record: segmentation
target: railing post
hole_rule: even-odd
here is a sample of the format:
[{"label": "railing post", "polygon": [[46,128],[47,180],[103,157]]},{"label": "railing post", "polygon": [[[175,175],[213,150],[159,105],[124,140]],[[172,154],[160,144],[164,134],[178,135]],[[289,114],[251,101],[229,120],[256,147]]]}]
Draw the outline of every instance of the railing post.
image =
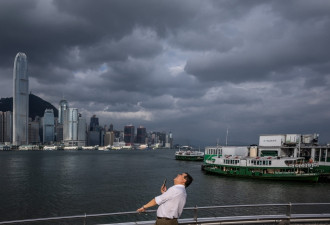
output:
[{"label": "railing post", "polygon": [[197,223],[197,213],[198,209],[196,204],[194,211],[194,219]]},{"label": "railing post", "polygon": [[292,205],[290,201],[289,204],[287,206],[287,210],[286,214],[288,217],[288,224],[290,224],[290,220],[291,216]]}]

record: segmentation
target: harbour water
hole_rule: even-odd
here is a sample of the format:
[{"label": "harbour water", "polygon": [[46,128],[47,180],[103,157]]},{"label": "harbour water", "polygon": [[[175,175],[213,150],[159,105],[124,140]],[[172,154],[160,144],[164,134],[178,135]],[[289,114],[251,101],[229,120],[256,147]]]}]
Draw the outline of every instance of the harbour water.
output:
[{"label": "harbour water", "polygon": [[[231,178],[208,175],[201,171],[201,162],[183,161],[174,160],[174,150],[123,150],[119,151],[4,151],[0,153],[0,221],[61,216],[134,211],[160,193],[160,186],[166,176],[168,187],[173,184],[173,179],[178,173],[187,172],[193,176],[194,182],[187,190],[188,196],[186,207],[220,205],[254,204],[258,203],[319,202],[330,202],[330,183],[312,183],[280,182]],[[145,220],[154,219],[155,214],[148,215],[133,215],[128,220]],[[127,218],[102,218],[97,221],[102,223],[127,221]],[[222,211],[224,216],[231,212]]]}]

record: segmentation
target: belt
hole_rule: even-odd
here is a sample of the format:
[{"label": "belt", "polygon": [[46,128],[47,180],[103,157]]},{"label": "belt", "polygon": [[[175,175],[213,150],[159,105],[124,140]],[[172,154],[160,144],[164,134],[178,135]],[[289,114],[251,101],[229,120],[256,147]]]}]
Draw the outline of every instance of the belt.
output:
[{"label": "belt", "polygon": [[173,218],[161,217],[157,217],[157,219],[171,220],[177,220],[177,218]]}]

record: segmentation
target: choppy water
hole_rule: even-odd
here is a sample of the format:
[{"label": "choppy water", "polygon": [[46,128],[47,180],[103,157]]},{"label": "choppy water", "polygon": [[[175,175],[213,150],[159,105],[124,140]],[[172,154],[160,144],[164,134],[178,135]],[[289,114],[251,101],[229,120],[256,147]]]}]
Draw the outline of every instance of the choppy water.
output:
[{"label": "choppy water", "polygon": [[[187,172],[193,176],[194,182],[187,190],[188,196],[186,207],[218,205],[228,205],[262,203],[313,202],[330,202],[330,183],[309,183],[279,182],[221,177],[204,174],[201,170],[201,162],[188,162],[174,160],[174,150],[158,150],[128,151],[28,151],[0,152],[0,221],[21,219],[76,215],[100,213],[134,211],[160,193],[160,186],[166,176],[168,181],[168,186],[173,184],[172,180],[178,173]],[[130,219],[137,220],[154,219],[154,215],[135,215]],[[120,221],[124,218],[102,218],[97,222],[105,222]],[[226,215],[233,212],[221,211]],[[91,225],[96,222],[89,221]],[[82,224],[80,221],[75,224]]]}]

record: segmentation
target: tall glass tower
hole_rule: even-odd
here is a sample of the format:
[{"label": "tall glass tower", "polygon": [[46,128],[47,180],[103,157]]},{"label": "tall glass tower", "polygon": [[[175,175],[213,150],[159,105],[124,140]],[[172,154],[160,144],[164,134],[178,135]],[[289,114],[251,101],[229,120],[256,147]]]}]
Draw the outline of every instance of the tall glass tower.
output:
[{"label": "tall glass tower", "polygon": [[28,124],[29,102],[29,86],[27,70],[27,63],[28,65],[27,56],[23,53],[19,52],[15,57],[13,73],[13,145],[24,145],[28,144]]},{"label": "tall glass tower", "polygon": [[43,143],[52,143],[54,140],[54,127],[55,129],[54,120],[54,114],[53,109],[46,109],[44,113],[43,122]]},{"label": "tall glass tower", "polygon": [[65,123],[64,122],[64,117],[66,116],[63,116],[67,113],[67,109],[69,108],[68,102],[66,100],[62,99],[59,104],[59,115],[58,122],[61,124]]}]

